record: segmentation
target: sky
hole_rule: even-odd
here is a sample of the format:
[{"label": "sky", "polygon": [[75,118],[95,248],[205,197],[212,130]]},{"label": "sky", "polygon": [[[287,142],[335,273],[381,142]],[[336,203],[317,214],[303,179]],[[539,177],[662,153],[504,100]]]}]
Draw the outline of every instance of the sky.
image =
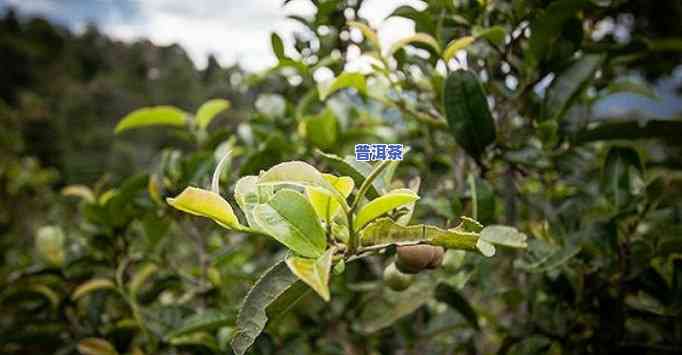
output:
[{"label": "sky", "polygon": [[[276,60],[270,47],[270,33],[275,32],[282,37],[288,50],[292,51],[293,35],[294,31],[306,31],[302,24],[286,17],[291,14],[310,16],[316,11],[309,0],[291,0],[285,7],[282,0],[0,0],[0,13],[12,6],[22,15],[39,15],[66,26],[76,32],[83,31],[89,22],[94,22],[103,32],[116,39],[130,41],[146,38],[158,45],[180,44],[188,53],[198,68],[205,67],[209,53],[215,55],[219,62],[225,66],[238,63],[248,71],[261,71],[275,64]],[[660,100],[654,100],[627,93],[613,95],[597,104],[596,111],[600,117],[618,117],[629,111],[637,110],[650,117],[675,117],[682,111],[682,99],[674,90],[682,84],[682,66],[673,75],[657,83],[655,88]],[[414,24],[409,20],[395,17],[385,18],[399,5],[411,5],[418,9],[424,8],[425,4],[419,0],[366,0],[360,10],[359,16],[367,19],[378,32],[380,40],[385,48],[399,39],[414,34]]]},{"label": "sky", "polygon": [[[95,22],[101,30],[114,38],[126,41],[147,38],[159,45],[180,44],[188,53],[199,68],[206,66],[208,54],[214,54],[221,64],[228,65],[238,62],[247,70],[262,70],[276,63],[270,47],[270,33],[277,32],[284,40],[286,45],[291,48],[293,41],[293,31],[304,31],[303,25],[285,17],[291,14],[312,16],[315,10],[309,0],[293,0],[283,7],[283,0],[70,0],[0,0],[0,9],[15,8],[21,15],[41,15],[68,27],[76,32],[82,31],[89,22]],[[411,21],[399,18],[384,19],[398,6],[408,4],[422,9],[424,5],[420,0],[366,0],[359,14],[368,19],[372,25],[378,27],[380,39],[387,44],[414,33],[414,26]]]}]

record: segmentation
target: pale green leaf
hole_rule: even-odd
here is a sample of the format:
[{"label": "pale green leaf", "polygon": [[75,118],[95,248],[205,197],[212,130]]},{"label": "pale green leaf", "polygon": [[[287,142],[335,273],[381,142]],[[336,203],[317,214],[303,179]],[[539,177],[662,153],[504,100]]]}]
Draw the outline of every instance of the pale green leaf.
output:
[{"label": "pale green leaf", "polygon": [[286,184],[304,187],[320,188],[319,192],[327,193],[334,197],[342,205],[347,208],[347,203],[344,197],[340,195],[322,175],[318,170],[309,164],[301,161],[291,161],[278,164],[274,166],[265,172],[261,173],[258,180],[258,185],[271,185]]},{"label": "pale green leaf", "polygon": [[[402,225],[408,225],[411,219],[415,209],[416,201],[402,207],[407,211],[402,214],[396,219],[396,223]],[[409,186],[408,187],[414,194],[418,194],[421,183],[421,177],[417,176],[409,182]]]},{"label": "pale green leaf", "polygon": [[354,88],[360,95],[367,96],[367,84],[364,75],[360,73],[344,72],[330,82],[326,83],[320,83],[318,86],[318,92],[320,100],[324,101],[327,97],[340,90],[348,88]]},{"label": "pale green leaf", "polygon": [[223,99],[213,99],[208,101],[201,105],[197,111],[195,118],[197,125],[201,128],[206,128],[218,114],[230,108],[230,101]]},{"label": "pale green leaf", "polygon": [[[306,194],[319,217],[324,221],[328,222],[334,218],[339,211],[340,205],[336,200],[327,194],[322,193],[317,190],[306,187]],[[323,176],[343,197],[347,198],[350,194],[354,186],[354,181],[349,177],[339,177],[329,174],[323,174]]]},{"label": "pale green leaf", "polygon": [[479,238],[476,244],[476,248],[486,257],[490,257],[494,256],[496,250],[495,249],[494,245],[484,240]]},{"label": "pale green leaf", "polygon": [[117,134],[129,129],[141,127],[162,125],[169,126],[184,126],[187,119],[187,113],[173,106],[155,106],[153,107],[143,108],[134,111],[125,116],[116,126],[115,131]]},{"label": "pale green leaf", "polygon": [[458,38],[451,41],[447,46],[445,50],[442,55],[443,59],[448,62],[461,50],[467,47],[473,43],[477,39],[473,36],[466,36],[464,37]]},{"label": "pale green leaf", "polygon": [[258,229],[263,231],[277,240],[299,255],[307,257],[316,258],[323,254],[326,248],[326,237],[315,211],[308,200],[299,192],[289,189],[280,189],[267,204],[259,204],[253,211],[253,217]]},{"label": "pale green leaf", "polygon": [[253,210],[260,204],[265,203],[271,199],[274,194],[274,187],[271,185],[257,185],[258,177],[249,175],[241,178],[236,182],[234,193],[234,197],[245,216],[250,227],[257,229],[253,216]]},{"label": "pale green leaf", "polygon": [[267,307],[275,302],[291,287],[299,281],[298,277],[292,273],[284,262],[280,261],[261,275],[244,299],[240,309],[236,324],[236,332],[231,342],[232,350],[238,355],[244,355],[265,327],[268,321],[268,316],[266,312]]},{"label": "pale green leaf", "polygon": [[65,258],[65,252],[64,248],[65,238],[63,231],[59,226],[44,226],[39,228],[36,234],[35,241],[35,245],[38,256],[48,264],[55,267],[60,267],[64,264]]},{"label": "pale green leaf", "polygon": [[416,33],[415,35],[409,36],[398,41],[391,46],[389,50],[388,57],[392,56],[399,50],[407,45],[411,44],[418,43],[424,44],[430,46],[437,53],[441,53],[442,50],[437,40],[430,35],[426,33]]},{"label": "pale green leaf", "polygon": [[118,355],[118,353],[113,345],[104,339],[91,337],[80,340],[77,346],[78,352],[83,355]]},{"label": "pale green leaf", "polygon": [[397,189],[390,192],[371,201],[360,209],[355,220],[354,228],[358,230],[365,226],[369,222],[384,214],[389,212],[394,209],[413,202],[419,199],[419,196],[409,189]]},{"label": "pale green leaf", "polygon": [[112,280],[104,278],[95,278],[85,282],[78,286],[72,294],[71,299],[76,300],[87,294],[97,290],[108,289],[115,289],[116,287]]},{"label": "pale green leaf", "polygon": [[492,244],[500,245],[515,248],[527,248],[526,235],[520,232],[514,227],[499,225],[489,225],[482,229],[480,233],[480,238]]},{"label": "pale green leaf", "polygon": [[241,230],[243,227],[239,222],[230,204],[219,195],[214,192],[189,186],[181,194],[174,198],[167,198],[167,203],[177,209],[194,215],[201,216],[213,219],[217,223],[225,228]]},{"label": "pale green leaf", "polygon": [[93,191],[88,187],[84,185],[70,185],[63,188],[61,192],[63,196],[73,196],[78,197],[90,203],[95,203],[95,196]]},{"label": "pale green leaf", "polygon": [[335,248],[331,248],[317,259],[313,259],[293,256],[287,258],[286,263],[290,270],[300,279],[308,285],[324,300],[328,302],[330,300],[329,281],[332,262],[332,258]]}]

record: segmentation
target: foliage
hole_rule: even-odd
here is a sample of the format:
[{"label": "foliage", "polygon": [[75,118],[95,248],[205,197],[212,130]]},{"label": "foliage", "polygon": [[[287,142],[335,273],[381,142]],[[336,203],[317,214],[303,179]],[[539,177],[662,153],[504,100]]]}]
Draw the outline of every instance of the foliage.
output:
[{"label": "foliage", "polygon": [[[428,1],[420,8],[400,5],[390,16],[414,21],[415,34],[386,47],[373,26],[360,16],[363,0],[316,0],[314,17],[291,16],[307,28],[289,49],[277,34],[270,38],[277,64],[266,71],[248,75],[238,87],[219,82],[239,68],[221,69],[214,63],[201,73],[185,67],[188,59],[169,48],[114,43],[91,28],[76,37],[37,19],[21,23],[11,14],[3,19],[0,47],[15,69],[2,84],[0,186],[0,232],[3,236],[0,349],[2,353],[119,354],[237,353],[272,354],[484,353],[529,354],[678,353],[682,343],[682,266],[680,236],[680,117],[596,118],[595,107],[602,99],[625,91],[652,98],[654,79],[669,76],[681,61],[679,20],[670,21],[660,13],[682,14],[678,2],[558,0],[550,1]],[[53,160],[42,129],[31,130],[29,120],[58,125],[68,134],[73,111],[92,117],[102,106],[113,111],[83,127],[88,134],[107,131],[108,142],[142,148],[154,157],[153,163],[121,163],[122,170],[98,166],[97,174],[114,169],[114,180],[82,178],[72,160],[85,152],[77,150]],[[367,163],[350,156],[356,143],[399,143],[409,147],[404,160]],[[145,70],[110,65],[118,52]],[[61,133],[57,145],[66,146],[82,137]],[[143,62],[147,52],[167,58],[151,66]],[[356,71],[348,53],[358,53],[366,66]],[[100,94],[72,103],[90,88],[101,88]],[[119,92],[130,97],[121,105],[106,99]],[[329,82],[316,82],[317,71],[331,73]],[[63,73],[53,82],[41,78],[53,72]],[[621,32],[602,30],[616,20]],[[635,74],[643,79],[637,86],[626,80]],[[156,67],[161,78],[146,77]]]}]

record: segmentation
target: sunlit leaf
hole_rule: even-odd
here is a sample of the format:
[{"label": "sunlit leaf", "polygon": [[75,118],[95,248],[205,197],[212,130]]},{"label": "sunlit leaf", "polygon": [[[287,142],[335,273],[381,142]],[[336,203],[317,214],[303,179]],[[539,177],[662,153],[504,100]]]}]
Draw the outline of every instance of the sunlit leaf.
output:
[{"label": "sunlit leaf", "polygon": [[464,49],[473,43],[477,39],[473,36],[467,36],[458,38],[451,41],[447,46],[442,56],[445,61],[448,62],[461,50]]},{"label": "sunlit leaf", "polygon": [[118,353],[113,345],[104,339],[91,337],[80,340],[77,346],[78,352],[83,355],[118,355]]},{"label": "sunlit leaf", "polygon": [[504,40],[506,32],[503,27],[499,26],[492,26],[492,27],[475,30],[473,33],[476,38],[482,38],[487,40],[496,45],[500,45],[504,43]]},{"label": "sunlit leaf", "polygon": [[441,53],[441,49],[440,45],[435,38],[430,35],[426,33],[418,33],[401,39],[392,45],[389,50],[388,55],[393,56],[397,51],[401,49],[407,45],[412,45],[416,43],[426,45],[430,47],[437,53]]},{"label": "sunlit leaf", "polygon": [[[327,194],[322,193],[315,189],[306,188],[306,194],[319,217],[327,222],[333,219],[339,211],[340,205],[335,199]],[[347,198],[353,189],[354,185],[354,181],[348,176],[339,177],[329,174],[323,174],[324,178],[344,197]]]},{"label": "sunlit leaf", "polygon": [[97,290],[108,289],[115,289],[116,287],[112,280],[104,278],[96,278],[87,281],[78,286],[74,291],[71,297],[74,300],[76,300],[87,294]]},{"label": "sunlit leaf", "polygon": [[253,218],[259,230],[263,231],[277,240],[299,255],[307,257],[316,258],[323,254],[326,248],[326,237],[314,208],[302,194],[290,189],[280,189],[268,203],[258,205],[253,211]]},{"label": "sunlit leaf", "polygon": [[413,202],[420,198],[411,189],[399,189],[391,191],[384,195],[372,200],[360,209],[354,222],[354,228],[358,230],[365,226],[369,222],[384,214],[389,212],[394,209]]},{"label": "sunlit leaf", "polygon": [[205,190],[189,186],[181,194],[174,198],[167,198],[167,203],[177,209],[194,215],[201,216],[213,219],[217,223],[226,228],[239,230],[244,228],[238,221],[230,204],[219,195],[211,191]]},{"label": "sunlit leaf", "polygon": [[218,114],[230,108],[230,101],[223,99],[213,99],[208,101],[201,105],[197,111],[195,118],[197,125],[201,128],[206,128]]},{"label": "sunlit leaf", "polygon": [[141,127],[162,125],[163,126],[185,126],[187,118],[187,113],[173,106],[156,106],[154,107],[144,108],[133,111],[124,117],[117,125],[115,129],[115,133],[120,133],[126,130]]},{"label": "sunlit leaf", "polygon": [[336,143],[338,134],[338,126],[336,117],[334,113],[331,109],[327,108],[317,115],[304,117],[302,122],[303,134],[312,145],[321,149],[325,149],[329,147],[333,147]]},{"label": "sunlit leaf", "polygon": [[245,297],[240,309],[236,324],[236,332],[231,342],[232,348],[236,355],[241,355],[245,354],[265,327],[268,321],[268,316],[266,312],[267,307],[274,302],[299,280],[297,276],[292,273],[284,262],[280,261],[261,275]]},{"label": "sunlit leaf", "polygon": [[44,226],[39,228],[36,234],[35,241],[35,245],[38,255],[48,264],[55,267],[60,267],[64,264],[65,258],[65,252],[64,248],[65,238],[64,234],[61,228],[57,226]]},{"label": "sunlit leaf", "polygon": [[95,196],[93,191],[88,187],[84,185],[70,185],[62,188],[62,195],[67,196],[73,196],[81,198],[87,202],[91,203],[95,203]]},{"label": "sunlit leaf", "polygon": [[358,93],[364,96],[367,96],[367,86],[365,78],[363,74],[350,72],[344,72],[328,83],[322,83],[318,84],[318,91],[320,100],[324,100],[331,95],[336,92],[343,89],[350,88],[356,89]]},{"label": "sunlit leaf", "polygon": [[328,302],[330,300],[329,281],[332,262],[332,258],[335,248],[331,248],[317,259],[313,259],[293,256],[287,258],[286,263],[290,270],[299,278],[308,285],[324,300]]}]

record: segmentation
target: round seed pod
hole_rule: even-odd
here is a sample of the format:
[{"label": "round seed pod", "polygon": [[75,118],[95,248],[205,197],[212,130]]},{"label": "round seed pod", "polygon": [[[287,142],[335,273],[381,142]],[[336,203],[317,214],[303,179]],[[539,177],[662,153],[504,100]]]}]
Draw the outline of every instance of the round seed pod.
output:
[{"label": "round seed pod", "polygon": [[396,267],[394,261],[385,268],[383,276],[385,284],[390,288],[395,291],[402,291],[408,288],[414,281],[414,276],[400,272]]},{"label": "round seed pod", "polygon": [[438,246],[424,245],[413,245],[409,246],[399,246],[397,249],[396,267],[402,272],[412,274],[417,273],[425,269],[434,269],[438,267],[442,264],[444,249]]}]

